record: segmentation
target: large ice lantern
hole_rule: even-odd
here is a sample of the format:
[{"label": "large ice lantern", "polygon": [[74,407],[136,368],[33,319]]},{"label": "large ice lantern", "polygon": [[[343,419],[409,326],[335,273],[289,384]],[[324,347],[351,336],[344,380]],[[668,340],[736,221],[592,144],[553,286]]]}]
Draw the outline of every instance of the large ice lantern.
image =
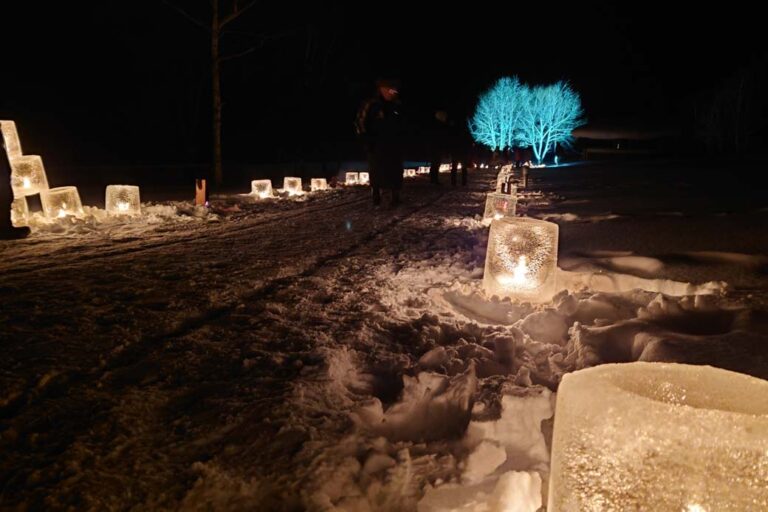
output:
[{"label": "large ice lantern", "polygon": [[548,512],[615,510],[682,511],[747,511],[768,510],[768,381],[712,367],[675,364],[637,362],[626,364],[608,364],[564,375],[558,392],[554,427]]},{"label": "large ice lantern", "polygon": [[77,216],[83,214],[82,206],[77,188],[73,186],[66,186],[45,190],[40,193],[41,201],[45,216],[49,218],[61,218],[73,215]]},{"label": "large ice lantern", "polygon": [[518,217],[504,217],[492,221],[489,234],[483,285],[487,294],[492,296],[516,298],[533,302],[543,302],[549,300],[556,291],[556,281],[558,238],[558,225],[537,219]]},{"label": "large ice lantern", "polygon": [[298,195],[302,194],[302,182],[301,178],[295,177],[285,177],[283,187],[284,191],[288,193],[289,196]]},{"label": "large ice lantern", "polygon": [[360,185],[368,185],[370,182],[369,172],[360,172],[358,177]]},{"label": "large ice lantern", "polygon": [[126,185],[110,185],[106,187],[105,208],[108,213],[114,215],[141,215],[140,191],[138,186]]},{"label": "large ice lantern", "polygon": [[45,171],[41,157],[36,155],[25,155],[12,158],[10,160],[12,170],[11,177],[11,183],[13,191],[15,197],[23,197],[40,193],[40,192],[49,188]]},{"label": "large ice lantern", "polygon": [[507,216],[513,217],[516,212],[517,199],[516,195],[492,192],[487,194],[485,209],[483,217],[483,221],[488,223],[492,220],[497,220]]},{"label": "large ice lantern", "polygon": [[8,120],[0,120],[0,132],[2,135],[4,145],[8,158],[10,159],[18,157],[22,155],[22,151],[20,141],[16,127],[15,122]]},{"label": "large ice lantern", "polygon": [[255,180],[251,181],[251,194],[260,198],[264,199],[272,196],[272,185],[270,179],[263,179],[261,180]]},{"label": "large ice lantern", "polygon": [[312,192],[316,191],[327,190],[328,188],[327,180],[324,178],[312,178],[311,181],[311,186],[310,188]]}]

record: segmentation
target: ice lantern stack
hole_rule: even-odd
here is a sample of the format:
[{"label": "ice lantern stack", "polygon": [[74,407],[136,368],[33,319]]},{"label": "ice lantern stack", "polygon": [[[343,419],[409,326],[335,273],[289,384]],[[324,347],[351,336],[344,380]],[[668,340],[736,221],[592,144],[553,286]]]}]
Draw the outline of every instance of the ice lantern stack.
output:
[{"label": "ice lantern stack", "polygon": [[483,284],[488,295],[534,302],[544,302],[550,300],[556,291],[557,254],[558,244],[558,225],[537,219],[518,217],[504,217],[492,221],[489,234]]},{"label": "ice lantern stack", "polygon": [[43,190],[48,189],[48,183],[41,157],[36,155],[23,155],[21,146],[15,122],[2,119],[0,123],[0,130],[11,168],[11,186],[15,198],[21,198],[39,193]]},{"label": "ice lantern stack", "polygon": [[747,511],[768,510],[768,381],[733,372],[705,366],[638,362],[604,365],[564,375],[558,394],[554,428],[548,512],[613,510],[686,511]]},{"label": "ice lantern stack", "polygon": [[140,194],[139,186],[123,185],[109,185],[106,189],[105,206],[107,213],[114,215],[141,215]]}]

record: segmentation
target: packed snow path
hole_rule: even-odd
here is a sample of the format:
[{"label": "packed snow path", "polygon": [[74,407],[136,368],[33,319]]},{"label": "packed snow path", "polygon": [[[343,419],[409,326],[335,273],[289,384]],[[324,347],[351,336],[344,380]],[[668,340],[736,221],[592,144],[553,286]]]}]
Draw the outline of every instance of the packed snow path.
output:
[{"label": "packed snow path", "polygon": [[[78,237],[37,235],[27,242],[0,244],[0,286],[3,360],[0,373],[0,507],[110,509],[415,510],[427,483],[459,482],[465,487],[495,485],[504,470],[547,472],[545,442],[550,396],[562,372],[605,361],[652,358],[718,364],[766,377],[764,296],[766,241],[758,236],[766,216],[759,203],[727,216],[698,211],[696,216],[646,214],[583,192],[580,183],[558,184],[556,176],[545,172],[523,200],[521,211],[561,222],[561,266],[589,274],[611,272],[620,290],[570,292],[546,309],[482,299],[477,293],[485,254],[485,228],[476,220],[492,174],[473,174],[470,189],[433,188],[420,181],[407,184],[404,208],[373,211],[363,189],[335,191],[304,202],[281,201],[232,212],[217,223],[162,224],[149,231],[94,230]],[[526,420],[512,435],[474,439],[475,426],[509,422]],[[679,234],[710,231],[717,222],[735,242],[704,236],[693,246]],[[642,354],[625,347],[639,335],[648,341]],[[495,466],[485,467],[502,446],[507,450]],[[721,297],[720,279],[738,288]],[[673,226],[660,234],[658,219]]]}]

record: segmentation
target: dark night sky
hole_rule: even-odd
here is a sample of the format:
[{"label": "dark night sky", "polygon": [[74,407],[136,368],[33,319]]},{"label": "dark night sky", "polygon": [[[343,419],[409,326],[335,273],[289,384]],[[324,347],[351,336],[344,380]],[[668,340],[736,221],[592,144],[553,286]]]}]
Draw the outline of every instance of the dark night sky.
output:
[{"label": "dark night sky", "polygon": [[[564,7],[545,2],[537,6],[500,8],[493,2],[462,2],[461,8],[442,5],[443,12],[416,10],[416,2],[365,3],[299,2],[264,2],[235,23],[223,46],[227,52],[249,47],[258,31],[276,34],[251,55],[226,63],[223,81],[225,105],[225,152],[229,159],[252,162],[346,153],[352,145],[351,128],[355,109],[377,75],[399,76],[404,82],[404,99],[415,113],[444,107],[457,119],[465,118],[479,92],[502,74],[516,74],[529,83],[568,78],[581,94],[590,121],[631,124],[639,122],[668,123],[677,119],[686,99],[766,54],[762,18],[747,7],[678,13],[665,10],[670,4],[633,3],[615,7],[609,3],[572,2]],[[0,82],[0,118],[16,118],[26,149],[56,163],[202,162],[209,158],[209,72],[207,35],[159,0],[92,2],[58,2],[52,6],[29,2],[3,12],[0,28],[3,34],[4,64]],[[175,0],[201,19],[207,15],[208,0]]]}]

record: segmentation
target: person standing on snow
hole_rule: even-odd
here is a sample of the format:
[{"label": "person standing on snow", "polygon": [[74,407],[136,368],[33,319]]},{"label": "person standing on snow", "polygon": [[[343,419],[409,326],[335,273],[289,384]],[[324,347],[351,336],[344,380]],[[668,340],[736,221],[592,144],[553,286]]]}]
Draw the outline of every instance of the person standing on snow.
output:
[{"label": "person standing on snow", "polygon": [[403,182],[403,145],[404,125],[400,109],[399,92],[399,83],[395,80],[377,80],[375,95],[364,103],[358,113],[356,121],[356,132],[363,140],[368,159],[373,205],[378,206],[381,202],[381,189],[390,189],[392,196],[390,205],[394,207],[400,204],[400,192]]}]

